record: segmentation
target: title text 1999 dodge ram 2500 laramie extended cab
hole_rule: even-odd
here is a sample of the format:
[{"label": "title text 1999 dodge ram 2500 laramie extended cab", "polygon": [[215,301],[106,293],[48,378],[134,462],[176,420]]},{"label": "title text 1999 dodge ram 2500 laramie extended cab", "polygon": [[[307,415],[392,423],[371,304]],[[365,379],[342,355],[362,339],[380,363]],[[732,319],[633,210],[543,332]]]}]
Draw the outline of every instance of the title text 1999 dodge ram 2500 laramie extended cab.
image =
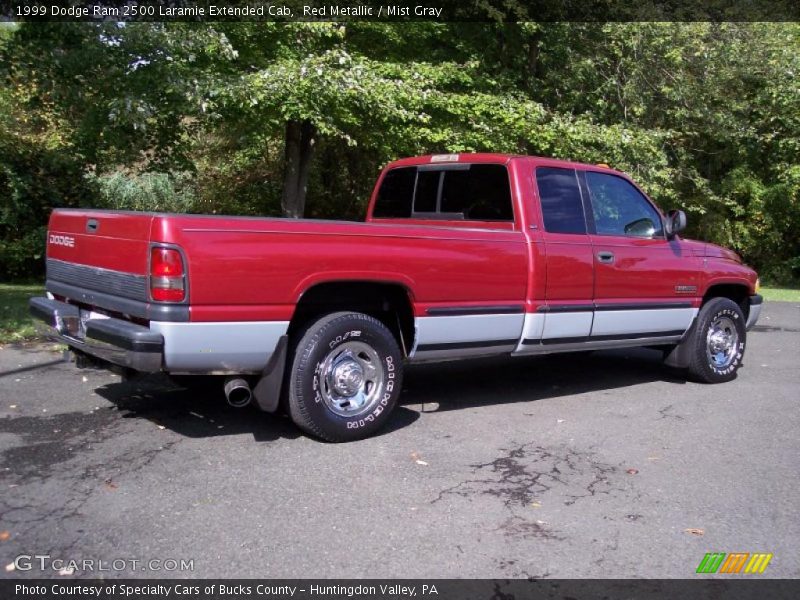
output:
[{"label": "title text 1999 dodge ram 2500 laramie extended cab", "polygon": [[686,218],[680,210],[664,215],[627,176],[610,168],[534,157],[485,154],[412,157],[389,164],[380,175],[363,223],[55,209],[49,221],[46,296],[31,299],[31,313],[48,323],[83,363],[98,361],[122,370],[180,375],[227,375],[225,390],[230,404],[245,405],[254,397],[259,408],[272,412],[281,404],[304,431],[333,442],[366,437],[385,424],[400,394],[404,363],[501,354],[516,356],[631,346],[663,346],[668,364],[685,369],[694,379],[711,383],[732,380],[742,361],[747,334],[761,311],[757,275],[730,250],[678,237]]}]

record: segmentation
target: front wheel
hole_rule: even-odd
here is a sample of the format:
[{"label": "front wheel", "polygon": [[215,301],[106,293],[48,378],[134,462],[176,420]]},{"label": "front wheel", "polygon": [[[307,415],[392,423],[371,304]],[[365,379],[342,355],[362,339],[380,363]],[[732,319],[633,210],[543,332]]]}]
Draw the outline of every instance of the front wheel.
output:
[{"label": "front wheel", "polygon": [[341,442],[367,438],[385,425],[400,393],[402,376],[402,355],[394,336],[383,323],[370,316],[360,313],[338,312],[321,318],[309,326],[296,345],[289,375],[288,406],[290,416],[301,429],[326,441]]},{"label": "front wheel", "polygon": [[720,383],[730,381],[736,377],[736,373],[742,363],[746,342],[745,320],[740,307],[729,298],[713,298],[701,308],[693,337],[689,373],[692,378],[703,383]]}]

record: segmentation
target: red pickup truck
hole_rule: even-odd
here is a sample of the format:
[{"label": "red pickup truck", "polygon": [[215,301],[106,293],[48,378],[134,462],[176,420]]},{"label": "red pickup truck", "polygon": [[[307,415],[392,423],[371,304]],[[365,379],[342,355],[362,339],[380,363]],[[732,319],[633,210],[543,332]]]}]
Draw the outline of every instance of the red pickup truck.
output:
[{"label": "red pickup truck", "polygon": [[501,354],[517,356],[635,346],[662,347],[667,364],[684,369],[696,380],[712,383],[732,380],[743,359],[747,330],[757,321],[761,308],[757,276],[733,251],[678,236],[687,221],[682,211],[661,212],[628,176],[610,168],[536,157],[489,154],[453,154],[408,158],[389,164],[378,178],[364,223],[55,209],[49,221],[46,296],[31,299],[30,307],[75,354],[79,366],[94,362],[125,372],[165,372],[171,375],[222,375],[228,401],[237,407],[254,402],[268,413],[283,405],[300,428],[330,442],[368,437],[385,424],[399,396],[405,363]]}]

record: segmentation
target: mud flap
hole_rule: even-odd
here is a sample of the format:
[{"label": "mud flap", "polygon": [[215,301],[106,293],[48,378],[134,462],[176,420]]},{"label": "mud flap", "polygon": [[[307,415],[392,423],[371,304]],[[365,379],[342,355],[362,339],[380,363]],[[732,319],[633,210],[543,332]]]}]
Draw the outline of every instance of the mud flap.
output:
[{"label": "mud flap", "polygon": [[685,369],[689,367],[692,352],[691,347],[694,340],[698,319],[696,316],[690,327],[681,340],[664,359],[664,365],[681,369]]},{"label": "mud flap", "polygon": [[280,337],[274,350],[256,385],[253,389],[253,394],[257,404],[260,409],[266,412],[274,412],[278,409],[284,375],[288,343],[288,336],[285,335]]}]

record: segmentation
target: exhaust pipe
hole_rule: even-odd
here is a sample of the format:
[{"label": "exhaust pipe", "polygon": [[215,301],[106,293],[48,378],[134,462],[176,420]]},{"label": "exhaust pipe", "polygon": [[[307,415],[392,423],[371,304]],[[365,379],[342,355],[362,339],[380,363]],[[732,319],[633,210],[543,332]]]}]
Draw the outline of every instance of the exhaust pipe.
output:
[{"label": "exhaust pipe", "polygon": [[224,389],[227,402],[231,407],[242,408],[248,405],[252,399],[252,392],[249,384],[245,379],[234,377],[230,377],[225,380]]}]

